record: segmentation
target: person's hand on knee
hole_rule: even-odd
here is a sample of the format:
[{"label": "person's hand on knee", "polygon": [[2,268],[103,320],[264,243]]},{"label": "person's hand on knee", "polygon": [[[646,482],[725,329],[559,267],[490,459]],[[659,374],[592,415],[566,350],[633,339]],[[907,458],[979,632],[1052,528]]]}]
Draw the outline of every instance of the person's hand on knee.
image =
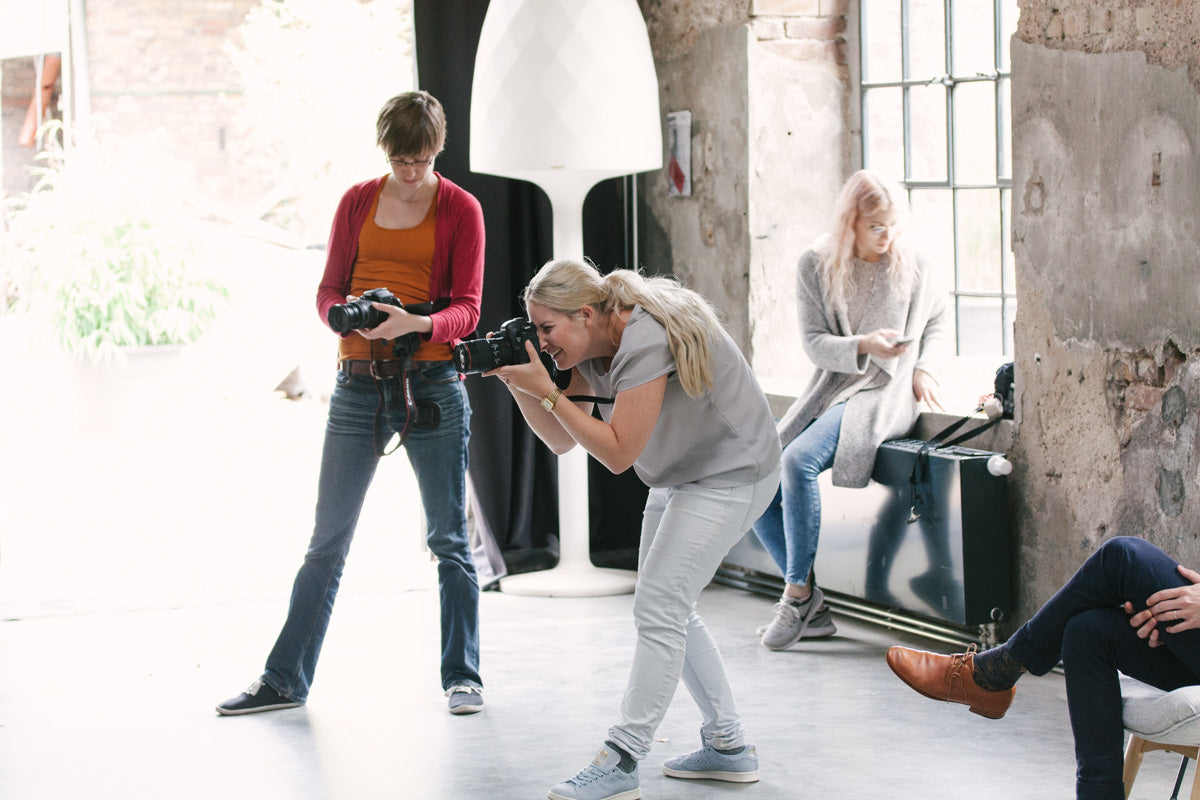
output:
[{"label": "person's hand on knee", "polygon": [[1183,631],[1200,627],[1200,573],[1178,564],[1177,569],[1180,575],[1192,585],[1158,590],[1147,599],[1147,609],[1166,633],[1179,633]]},{"label": "person's hand on knee", "polygon": [[1149,646],[1153,648],[1160,645],[1157,621],[1151,611],[1147,609],[1135,613],[1132,602],[1127,601],[1123,604],[1123,608],[1130,617],[1130,625],[1136,629],[1136,634],[1139,638],[1146,639]]}]

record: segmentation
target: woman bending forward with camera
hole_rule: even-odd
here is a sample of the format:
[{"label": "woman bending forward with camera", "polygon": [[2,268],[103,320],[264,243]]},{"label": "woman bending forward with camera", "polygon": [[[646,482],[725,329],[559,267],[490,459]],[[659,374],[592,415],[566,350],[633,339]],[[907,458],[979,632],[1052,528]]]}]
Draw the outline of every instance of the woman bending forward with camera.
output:
[{"label": "woman bending forward with camera", "polygon": [[[667,278],[646,278],[632,270],[616,270],[602,277],[591,265],[561,259],[544,265],[525,290],[524,301],[542,348],[561,370],[571,369],[571,384],[560,394],[530,341],[525,343],[530,362],[489,371],[507,384],[531,428],[555,453],[562,454],[579,444],[614,474],[632,467],[650,489],[643,517],[634,608],[637,641],[631,672],[620,715],[595,759],[574,777],[551,788],[552,800],[598,800],[640,797],[638,768],[682,678],[702,713],[701,748],[663,763],[668,776],[748,782],[758,779],[757,755],[746,741],[718,648],[695,610],[696,600],[725,556],[772,500],[779,482],[780,448],[768,404],[749,366],[705,299]],[[613,401],[600,403],[601,420],[591,416],[593,396]]]}]

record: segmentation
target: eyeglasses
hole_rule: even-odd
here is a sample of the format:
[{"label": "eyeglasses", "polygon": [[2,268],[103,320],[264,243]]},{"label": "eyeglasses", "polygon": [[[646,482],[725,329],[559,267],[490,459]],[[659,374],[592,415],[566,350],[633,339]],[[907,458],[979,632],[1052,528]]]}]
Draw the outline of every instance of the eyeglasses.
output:
[{"label": "eyeglasses", "polygon": [[390,158],[388,159],[392,166],[400,168],[424,168],[428,166],[433,162],[433,157],[425,159],[409,161],[397,158]]}]

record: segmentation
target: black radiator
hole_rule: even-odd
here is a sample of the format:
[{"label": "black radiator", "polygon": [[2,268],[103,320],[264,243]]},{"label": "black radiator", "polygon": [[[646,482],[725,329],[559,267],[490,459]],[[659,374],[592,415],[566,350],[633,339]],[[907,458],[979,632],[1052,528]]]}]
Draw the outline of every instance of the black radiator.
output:
[{"label": "black radiator", "polygon": [[[910,476],[923,441],[907,439],[884,443],[879,450],[871,484],[861,490],[832,487],[828,471],[821,475],[822,526],[815,568],[817,584],[826,590],[859,599],[881,609],[894,610],[964,628],[1000,622],[1010,615],[1012,600],[1006,475],[992,475],[987,463],[996,453],[956,446],[930,451],[929,474],[932,502],[916,520],[910,522],[913,500]],[[752,531],[728,554],[726,565],[779,578],[780,572]]]}]

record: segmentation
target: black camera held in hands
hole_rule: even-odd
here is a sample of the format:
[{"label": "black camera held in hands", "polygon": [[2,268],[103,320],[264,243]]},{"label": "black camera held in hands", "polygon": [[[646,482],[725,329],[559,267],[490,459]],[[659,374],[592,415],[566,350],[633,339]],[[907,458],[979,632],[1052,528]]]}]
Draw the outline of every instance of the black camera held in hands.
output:
[{"label": "black camera held in hands", "polygon": [[326,317],[332,331],[343,333],[353,330],[374,328],[388,319],[388,314],[372,307],[373,302],[391,305],[402,309],[411,314],[426,316],[438,310],[433,303],[404,304],[386,288],[379,288],[366,291],[354,301],[331,306]]},{"label": "black camera held in hands", "polygon": [[[489,337],[463,341],[453,348],[453,359],[457,371],[464,375],[476,374],[504,366],[530,362],[525,346],[525,341],[531,341],[537,350],[539,343],[536,328],[529,320],[519,317],[508,320],[500,326],[500,330]],[[551,370],[554,362],[542,353],[542,362],[547,364],[547,369]]]}]

